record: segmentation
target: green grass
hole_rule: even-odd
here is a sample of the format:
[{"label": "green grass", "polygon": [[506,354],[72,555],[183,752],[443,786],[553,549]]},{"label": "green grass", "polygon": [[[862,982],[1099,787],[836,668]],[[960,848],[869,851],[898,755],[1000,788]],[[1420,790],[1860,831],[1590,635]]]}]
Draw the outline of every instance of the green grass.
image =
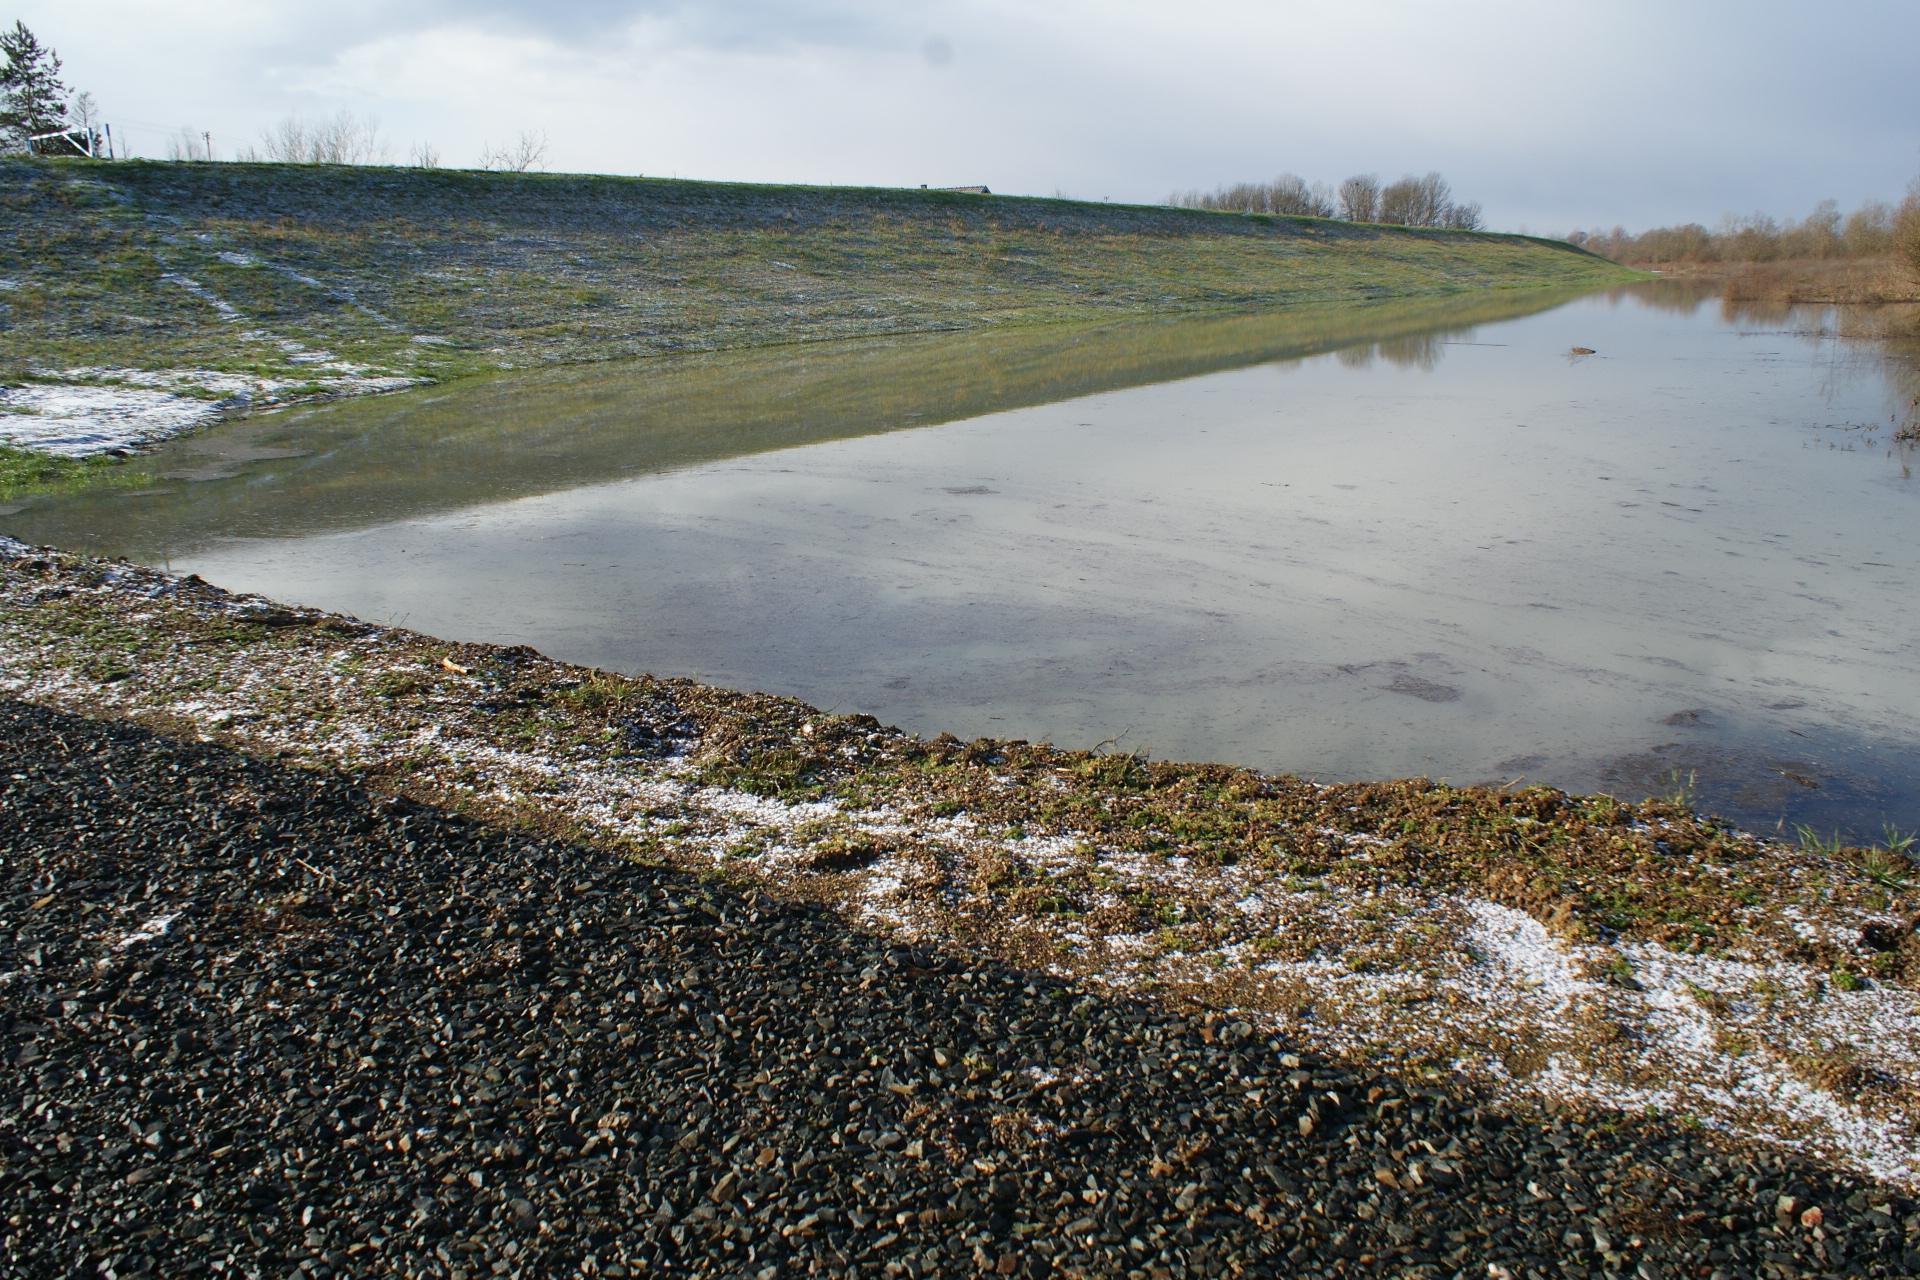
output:
[{"label": "green grass", "polygon": [[1821,854],[1830,857],[1837,857],[1845,846],[1837,831],[1824,838],[1808,824],[1796,824],[1795,831],[1801,848],[1809,852]]},{"label": "green grass", "polygon": [[105,457],[74,459],[46,455],[0,444],[0,501],[8,501],[30,494],[58,493],[110,485],[129,488],[141,487],[152,483],[152,477],[117,468],[118,459]]},{"label": "green grass", "polygon": [[[1150,207],[905,190],[777,186],[629,178],[269,165],[81,164],[20,159],[0,161],[0,275],[12,280],[9,346],[45,368],[80,364],[293,372],[275,340],[286,337],[361,363],[443,378],[483,369],[892,333],[1482,292],[1490,289],[1613,283],[1632,273],[1567,245],[1523,236],[1402,229]],[[163,277],[171,273],[198,281],[240,310],[241,321],[224,321],[206,301]],[[444,346],[412,343],[415,334],[446,339]]]}]

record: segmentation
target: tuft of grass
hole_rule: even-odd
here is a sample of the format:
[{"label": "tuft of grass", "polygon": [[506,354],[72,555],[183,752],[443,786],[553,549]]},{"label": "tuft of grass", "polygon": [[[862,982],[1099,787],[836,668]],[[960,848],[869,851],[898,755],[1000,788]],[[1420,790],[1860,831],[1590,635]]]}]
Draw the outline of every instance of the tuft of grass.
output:
[{"label": "tuft of grass", "polygon": [[1880,887],[1892,890],[1901,890],[1907,886],[1913,867],[1903,850],[1897,851],[1891,848],[1869,848],[1859,856],[1859,866],[1866,877]]},{"label": "tuft of grass", "polygon": [[1795,826],[1795,831],[1800,847],[1805,851],[1831,857],[1837,857],[1845,845],[1837,831],[1826,837],[1822,837],[1811,825],[1802,823]]},{"label": "tuft of grass", "polygon": [[1660,798],[1666,803],[1675,807],[1690,810],[1694,808],[1697,800],[1697,771],[1689,770],[1684,775],[1676,768],[1669,772],[1668,781],[1669,790]]}]

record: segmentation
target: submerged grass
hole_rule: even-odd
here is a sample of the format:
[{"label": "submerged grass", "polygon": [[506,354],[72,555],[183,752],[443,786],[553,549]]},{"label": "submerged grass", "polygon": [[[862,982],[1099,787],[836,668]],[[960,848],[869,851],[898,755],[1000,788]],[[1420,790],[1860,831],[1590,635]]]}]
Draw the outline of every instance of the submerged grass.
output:
[{"label": "submerged grass", "polygon": [[119,458],[101,456],[78,458],[57,457],[0,444],[0,503],[30,495],[97,490],[104,487],[139,488],[153,483],[153,477],[118,467]]}]

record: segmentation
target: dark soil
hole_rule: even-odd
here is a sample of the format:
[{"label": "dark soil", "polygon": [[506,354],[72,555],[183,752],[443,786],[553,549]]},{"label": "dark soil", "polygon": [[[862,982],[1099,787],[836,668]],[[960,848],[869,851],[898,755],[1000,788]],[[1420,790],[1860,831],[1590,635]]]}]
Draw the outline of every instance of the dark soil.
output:
[{"label": "dark soil", "polygon": [[1772,1154],[1725,1151],[1700,1134],[1611,1117],[1514,1118],[1460,1094],[1305,1063],[1229,1018],[1203,1020],[1089,996],[1009,969],[937,956],[851,933],[827,917],[595,851],[512,834],[370,793],[354,782],[6,701],[0,711],[0,1036],[9,1065],[0,1086],[0,1256],[9,1275],[934,1275],[1905,1276],[1920,1270],[1920,1216],[1909,1199]]}]

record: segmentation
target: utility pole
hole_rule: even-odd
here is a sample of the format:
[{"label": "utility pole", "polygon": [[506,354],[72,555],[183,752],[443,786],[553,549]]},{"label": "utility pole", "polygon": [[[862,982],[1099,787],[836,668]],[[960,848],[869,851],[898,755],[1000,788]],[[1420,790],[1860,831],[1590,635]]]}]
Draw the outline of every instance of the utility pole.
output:
[{"label": "utility pole", "polygon": [[103,124],[107,142],[108,156],[110,160],[117,158],[115,155],[111,132],[111,128],[110,124]]},{"label": "utility pole", "polygon": [[209,163],[212,161],[211,138],[210,131],[203,131],[203,139],[206,151],[206,158]]}]

